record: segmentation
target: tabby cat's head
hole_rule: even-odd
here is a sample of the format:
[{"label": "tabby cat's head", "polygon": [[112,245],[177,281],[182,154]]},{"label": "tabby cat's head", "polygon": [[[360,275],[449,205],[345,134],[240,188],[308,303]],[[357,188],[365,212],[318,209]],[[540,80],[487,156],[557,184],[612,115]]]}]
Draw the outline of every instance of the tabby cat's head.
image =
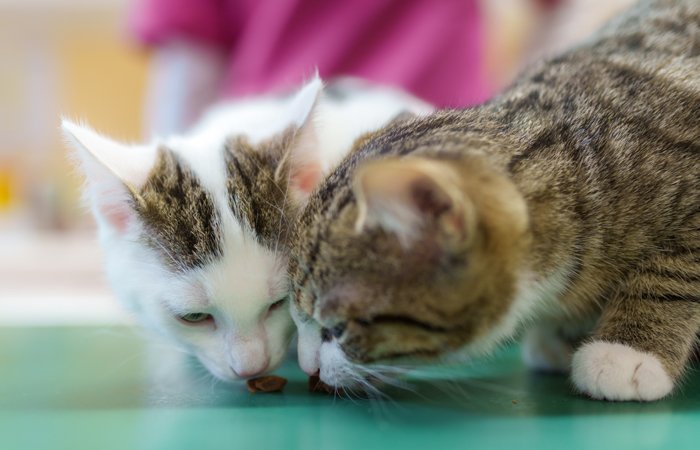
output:
[{"label": "tabby cat's head", "polygon": [[[295,290],[294,316],[300,331],[299,363],[309,374],[320,369],[322,380],[333,385],[345,385],[363,375],[367,364],[409,359],[413,362],[440,359],[461,350],[479,351],[498,340],[504,327],[511,327],[510,319],[517,283],[518,270],[528,239],[527,215],[522,197],[508,179],[476,156],[446,159],[412,157],[374,161],[359,168],[354,175],[352,189],[338,190],[330,202],[322,201],[323,189],[312,199],[299,227],[291,267]],[[331,203],[338,207],[323,208]]]}]

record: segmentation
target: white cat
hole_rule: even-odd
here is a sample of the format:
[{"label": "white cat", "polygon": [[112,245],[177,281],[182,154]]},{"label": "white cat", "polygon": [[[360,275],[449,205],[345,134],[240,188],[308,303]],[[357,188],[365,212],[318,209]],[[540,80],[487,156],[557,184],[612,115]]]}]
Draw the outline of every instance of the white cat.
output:
[{"label": "white cat", "polygon": [[[76,154],[87,181],[85,192],[98,226],[99,239],[105,253],[107,276],[119,300],[148,328],[164,334],[196,356],[209,371],[222,381],[250,377],[273,370],[283,359],[294,329],[287,307],[282,307],[287,300],[286,258],[282,239],[286,216],[308,194],[318,180],[344,155],[358,135],[381,127],[402,111],[425,114],[432,108],[403,92],[345,81],[329,89],[329,95],[324,95],[322,82],[316,77],[292,96],[253,98],[213,108],[188,134],[159,139],[144,145],[122,145],[87,128],[65,120],[61,126]],[[303,146],[303,158],[290,161],[289,180],[278,180],[279,166],[285,163],[286,146]],[[276,234],[271,238],[258,235],[262,220],[278,213]],[[258,187],[269,179],[271,198],[266,200],[266,190]],[[281,199],[271,195],[284,189]],[[248,159],[239,163],[238,158],[247,155]]]}]

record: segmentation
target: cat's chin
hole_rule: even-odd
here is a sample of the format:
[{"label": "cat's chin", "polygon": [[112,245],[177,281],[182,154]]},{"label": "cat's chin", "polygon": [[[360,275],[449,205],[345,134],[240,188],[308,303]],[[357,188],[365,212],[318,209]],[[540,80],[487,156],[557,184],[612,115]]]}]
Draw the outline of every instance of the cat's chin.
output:
[{"label": "cat's chin", "polygon": [[350,361],[343,352],[336,340],[327,342],[323,342],[319,351],[319,361],[320,365],[319,374],[320,379],[325,383],[336,388],[349,387],[358,384],[358,380],[361,376],[358,366]]}]

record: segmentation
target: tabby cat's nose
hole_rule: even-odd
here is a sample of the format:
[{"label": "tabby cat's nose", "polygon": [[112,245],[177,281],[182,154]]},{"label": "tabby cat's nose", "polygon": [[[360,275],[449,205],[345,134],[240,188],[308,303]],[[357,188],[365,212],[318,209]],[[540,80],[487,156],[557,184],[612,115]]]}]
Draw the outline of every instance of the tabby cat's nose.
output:
[{"label": "tabby cat's nose", "polygon": [[346,327],[346,323],[340,323],[330,328],[322,328],[321,332],[322,342],[328,342],[334,338],[338,339],[344,334]]},{"label": "tabby cat's nose", "polygon": [[321,336],[322,342],[328,342],[332,340],[332,335],[329,328],[325,328],[325,327],[321,329]]}]

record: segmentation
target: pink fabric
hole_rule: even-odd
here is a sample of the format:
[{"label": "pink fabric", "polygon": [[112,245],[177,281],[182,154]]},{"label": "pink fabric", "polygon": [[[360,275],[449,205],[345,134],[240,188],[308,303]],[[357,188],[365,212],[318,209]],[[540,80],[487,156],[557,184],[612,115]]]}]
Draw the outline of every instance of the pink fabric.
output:
[{"label": "pink fabric", "polygon": [[223,96],[241,96],[291,88],[309,77],[317,67],[323,79],[344,75],[358,76],[381,83],[397,85],[434,104],[445,107],[468,105],[484,101],[490,92],[482,74],[482,31],[477,0],[141,0],[134,4],[130,22],[131,29],[140,40],[149,45],[156,45],[169,39],[186,37],[219,45],[228,53],[230,61]]}]

